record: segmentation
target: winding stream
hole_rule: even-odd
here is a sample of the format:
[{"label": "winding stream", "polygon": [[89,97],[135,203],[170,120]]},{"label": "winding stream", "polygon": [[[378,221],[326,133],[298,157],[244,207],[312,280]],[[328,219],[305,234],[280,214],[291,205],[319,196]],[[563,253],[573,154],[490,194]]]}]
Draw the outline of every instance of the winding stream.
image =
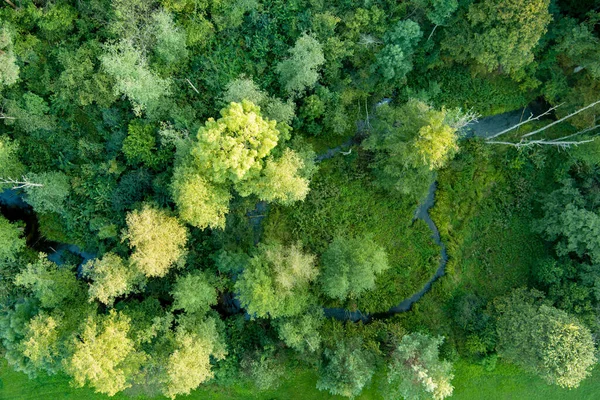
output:
[{"label": "winding stream", "polygon": [[[325,316],[343,320],[368,322],[374,319],[385,318],[400,313],[406,312],[430,290],[435,281],[444,275],[448,257],[445,244],[441,240],[439,230],[429,214],[429,210],[434,206],[437,182],[433,182],[430,186],[427,196],[416,209],[413,221],[420,218],[425,222],[432,232],[431,237],[440,248],[440,258],[439,265],[435,273],[424,285],[421,290],[382,313],[366,314],[359,311],[352,311],[342,308],[324,308]],[[63,257],[67,251],[77,255],[82,258],[80,266],[88,260],[94,258],[94,254],[86,252],[74,245],[48,242],[42,241],[37,230],[37,219],[30,206],[23,201],[22,194],[10,189],[0,191],[0,210],[10,221],[21,220],[26,221],[26,234],[29,246],[47,253],[50,260],[58,264],[64,263]],[[473,136],[486,137],[518,123],[531,112],[538,114],[541,106],[537,103],[533,103],[524,110],[518,110],[484,118],[470,126],[467,130],[467,136]],[[315,158],[316,163],[332,158],[362,141],[363,137],[359,133],[339,146],[328,150]],[[265,202],[259,202],[255,210],[248,213],[254,232],[256,242],[260,237],[260,225],[266,213],[268,206]]]},{"label": "winding stream", "polygon": [[[446,246],[442,241],[438,228],[428,212],[435,205],[435,194],[438,182],[434,181],[429,188],[427,197],[417,207],[413,220],[422,219],[432,231],[431,237],[440,248],[440,259],[438,268],[434,274],[419,291],[392,307],[386,312],[381,313],[367,314],[360,311],[352,311],[342,308],[324,308],[325,316],[343,320],[368,322],[374,319],[386,318],[396,314],[406,312],[430,290],[435,281],[444,275],[448,257]],[[469,126],[466,130],[466,137],[476,136],[485,138],[517,124],[523,120],[529,117],[530,113],[537,115],[543,112],[543,103],[534,102],[525,108],[484,118]],[[350,147],[356,140],[356,136],[341,145],[315,158],[317,162],[331,158],[346,148]]]}]

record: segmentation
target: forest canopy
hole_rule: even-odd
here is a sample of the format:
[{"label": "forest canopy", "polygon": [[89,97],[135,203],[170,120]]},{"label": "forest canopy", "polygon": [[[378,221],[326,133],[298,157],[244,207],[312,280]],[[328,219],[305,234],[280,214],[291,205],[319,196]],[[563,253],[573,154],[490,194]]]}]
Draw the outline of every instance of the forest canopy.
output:
[{"label": "forest canopy", "polygon": [[466,383],[458,368],[474,367],[493,375],[508,365],[551,386],[576,390],[597,364],[595,337],[600,333],[600,143],[600,7],[597,1],[541,0],[268,0],[5,0],[0,3],[0,352],[9,368],[36,380],[65,379],[82,392],[148,398],[219,392],[234,398],[295,398],[289,388],[305,378],[316,391],[353,398],[365,393],[388,399],[445,399]]}]

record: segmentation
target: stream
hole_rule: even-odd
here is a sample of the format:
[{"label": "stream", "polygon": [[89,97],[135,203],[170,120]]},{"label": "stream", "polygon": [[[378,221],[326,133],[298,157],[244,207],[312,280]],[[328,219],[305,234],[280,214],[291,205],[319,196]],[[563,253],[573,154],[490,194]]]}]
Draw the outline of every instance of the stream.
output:
[{"label": "stream", "polygon": [[[60,265],[65,263],[69,252],[78,256],[81,260],[78,270],[88,260],[93,259],[96,255],[85,251],[74,245],[51,242],[44,240],[39,233],[37,218],[31,207],[23,199],[23,194],[10,188],[0,192],[0,212],[11,221],[25,221],[25,234],[28,246],[48,254],[48,259]],[[435,194],[437,187],[437,181],[430,185],[427,197],[420,203],[415,212],[413,220],[420,219],[424,221],[432,232],[431,237],[440,248],[440,258],[439,265],[433,276],[428,280],[420,290],[383,313],[367,314],[360,311],[352,311],[342,308],[324,308],[325,316],[343,320],[368,322],[374,319],[386,318],[396,314],[406,312],[430,290],[435,281],[444,275],[448,257],[445,244],[442,242],[438,228],[428,212],[435,205]],[[526,108],[484,118],[464,129],[467,137],[477,136],[485,138],[516,124],[529,117],[530,113],[540,114],[544,105],[535,102]],[[360,129],[358,134],[342,144],[316,156],[315,161],[320,162],[352,149],[352,145],[358,145],[364,137]],[[261,224],[269,205],[265,202],[259,202],[254,210],[248,213],[255,236],[255,242],[260,241],[260,232]]]},{"label": "stream", "polygon": [[[385,318],[400,313],[409,311],[414,303],[420,300],[431,288],[436,281],[445,274],[445,269],[448,259],[447,249],[441,238],[438,228],[428,212],[435,205],[435,194],[438,182],[434,181],[429,188],[427,196],[416,209],[413,220],[420,219],[424,221],[432,232],[431,237],[440,248],[440,259],[438,267],[433,275],[420,290],[391,308],[387,312],[370,314],[359,311],[352,311],[342,308],[324,308],[324,316],[344,320],[349,320],[355,322],[361,321],[365,323],[375,319]],[[545,111],[544,103],[536,101],[532,103],[525,108],[492,116],[486,117],[465,128],[465,137],[480,137],[485,138],[515,125],[528,118],[531,114],[538,115]],[[336,148],[329,150],[316,158],[317,162],[331,158],[357,141],[356,136]]]}]

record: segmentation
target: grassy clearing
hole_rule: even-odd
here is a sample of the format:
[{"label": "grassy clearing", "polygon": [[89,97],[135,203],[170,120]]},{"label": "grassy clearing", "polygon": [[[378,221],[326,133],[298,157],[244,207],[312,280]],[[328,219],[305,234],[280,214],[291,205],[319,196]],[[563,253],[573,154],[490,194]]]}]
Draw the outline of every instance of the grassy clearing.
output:
[{"label": "grassy clearing", "polygon": [[588,400],[597,399],[600,392],[600,370],[596,368],[592,376],[582,382],[579,388],[570,390],[548,385],[538,377],[531,375],[512,365],[500,363],[493,372],[486,372],[482,366],[470,364],[462,361],[456,364],[454,384],[455,388],[454,394],[451,398],[457,400],[478,400],[483,399],[506,400],[520,399],[525,400]]},{"label": "grassy clearing", "polygon": [[439,258],[439,247],[432,241],[430,230],[422,220],[412,221],[417,204],[409,204],[373,187],[371,175],[360,164],[365,161],[354,155],[346,157],[339,156],[322,163],[320,170],[311,182],[311,191],[304,202],[290,207],[274,207],[265,222],[265,240],[276,239],[287,241],[300,241],[316,254],[321,254],[336,235],[360,237],[367,235],[386,249],[392,267],[377,279],[377,289],[366,294],[354,304],[346,304],[347,307],[356,307],[365,312],[384,311],[420,289],[435,271]]},{"label": "grassy clearing", "polygon": [[[493,372],[486,372],[482,366],[460,361],[455,364],[454,395],[450,398],[458,400],[478,400],[482,399],[507,400],[512,399],[535,400],[587,400],[597,399],[600,391],[600,371],[596,370],[592,376],[583,382],[579,388],[572,390],[561,389],[555,386],[550,386],[538,378],[526,373],[514,366],[500,363]],[[131,398],[124,395],[117,395],[111,398],[95,393],[89,388],[74,388],[70,386],[66,377],[62,376],[47,377],[29,380],[26,375],[10,370],[4,360],[0,365],[0,400],[30,400],[49,399],[60,400],[64,399],[77,400],[122,400]],[[291,380],[284,382],[278,390],[259,393],[249,388],[240,388],[222,389],[209,386],[192,392],[190,396],[182,397],[191,400],[281,400],[344,399],[338,396],[332,396],[315,388],[316,376],[313,371],[298,371]],[[382,400],[381,396],[376,391],[378,375],[374,383],[356,399],[360,400]]]}]

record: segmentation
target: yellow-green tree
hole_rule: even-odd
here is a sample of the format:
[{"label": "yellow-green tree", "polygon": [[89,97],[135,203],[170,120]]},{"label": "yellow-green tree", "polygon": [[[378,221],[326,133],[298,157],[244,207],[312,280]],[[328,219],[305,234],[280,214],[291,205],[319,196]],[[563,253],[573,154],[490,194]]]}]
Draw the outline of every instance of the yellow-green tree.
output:
[{"label": "yellow-green tree", "polygon": [[89,260],[83,267],[83,274],[92,280],[89,286],[89,301],[97,300],[106,305],[111,306],[116,298],[131,292],[134,288],[136,280],[140,280],[140,273],[129,266],[127,262],[117,255],[113,253],[107,253],[99,259]]},{"label": "yellow-green tree", "polygon": [[211,357],[217,360],[223,359],[227,353],[225,346],[220,337],[215,320],[211,317],[203,321],[198,321],[194,318],[182,319],[175,335],[175,348],[168,358],[166,365],[166,382],[164,394],[173,399],[178,395],[186,395],[201,384],[214,376],[211,364]]},{"label": "yellow-green tree", "polygon": [[318,276],[318,270],[315,265],[315,256],[304,252],[300,244],[286,246],[277,243],[268,245],[260,244],[258,254],[253,257],[235,284],[235,288],[238,292],[241,303],[251,315],[274,318],[299,314],[309,305],[310,297],[307,286]]},{"label": "yellow-green tree", "polygon": [[186,228],[180,223],[176,217],[169,216],[167,212],[145,205],[142,210],[137,210],[130,213],[126,216],[127,230],[124,238],[128,240],[130,246],[133,250],[130,261],[138,270],[148,277],[163,277],[174,264],[183,262],[186,251],[185,247],[188,237]]},{"label": "yellow-green tree", "polygon": [[131,321],[127,316],[113,310],[107,315],[103,316],[94,314],[87,317],[83,323],[80,332],[73,341],[73,355],[64,362],[65,371],[72,377],[75,385],[81,387],[88,383],[98,392],[111,396],[131,386],[131,381],[145,355],[137,350],[134,345],[134,341],[129,337],[130,325]]},{"label": "yellow-green tree", "polygon": [[272,151],[277,145],[281,135],[276,122],[262,117],[259,107],[245,99],[240,103],[233,103],[221,110],[221,117],[217,120],[211,118],[200,128],[195,141],[189,144],[188,152],[181,157],[175,170],[173,178],[172,193],[181,218],[190,224],[200,228],[223,228],[225,224],[225,216],[228,211],[232,188],[236,189],[241,196],[255,195],[261,199],[286,203],[304,199],[308,191],[308,181],[302,175],[304,163],[300,156],[291,150],[285,150],[280,158],[269,157]]}]

